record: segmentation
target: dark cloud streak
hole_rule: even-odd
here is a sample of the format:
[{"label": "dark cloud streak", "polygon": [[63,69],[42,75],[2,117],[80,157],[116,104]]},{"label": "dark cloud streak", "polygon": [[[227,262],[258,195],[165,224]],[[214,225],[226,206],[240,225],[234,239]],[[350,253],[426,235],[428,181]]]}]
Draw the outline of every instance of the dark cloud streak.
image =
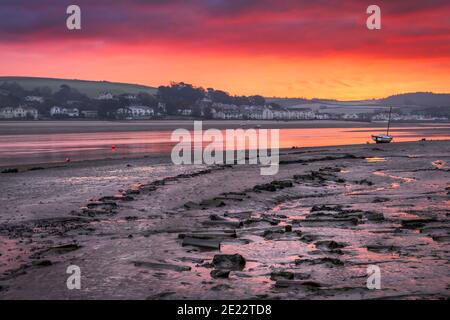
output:
[{"label": "dark cloud streak", "polygon": [[420,1],[416,0],[378,1],[382,8],[383,20],[383,31],[371,32],[365,28],[365,9],[370,3],[357,0],[346,1],[328,0],[307,1],[303,0],[250,0],[244,1],[222,0],[193,0],[189,1],[175,0],[121,0],[113,1],[99,0],[95,1],[79,0],[74,2],[81,6],[83,17],[83,30],[77,34],[69,34],[65,28],[65,9],[72,1],[54,0],[26,1],[22,0],[2,0],[0,4],[0,44],[34,41],[81,41],[100,40],[113,44],[156,43],[163,45],[187,47],[194,49],[215,50],[231,49],[251,53],[285,54],[290,51],[299,54],[328,54],[336,52],[354,54],[397,56],[449,55],[450,29],[450,1],[442,0]]}]

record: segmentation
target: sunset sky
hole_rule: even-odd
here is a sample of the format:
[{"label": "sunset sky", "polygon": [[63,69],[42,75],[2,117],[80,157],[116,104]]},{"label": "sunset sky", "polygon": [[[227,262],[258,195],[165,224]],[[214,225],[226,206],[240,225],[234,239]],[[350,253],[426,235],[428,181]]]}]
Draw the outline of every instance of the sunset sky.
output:
[{"label": "sunset sky", "polygon": [[[199,86],[226,90],[233,94],[260,94],[265,96],[350,99],[376,98],[398,93],[419,91],[450,92],[450,0],[405,0],[377,1],[351,0],[347,1],[329,0],[186,0],[95,0],[0,0],[0,75],[70,78],[138,83],[154,86],[165,85],[172,81],[183,81]],[[69,31],[66,27],[66,7],[71,4],[80,5],[82,12],[82,31]],[[380,5],[382,15],[382,29],[374,31],[366,29],[366,8],[372,4]]]}]

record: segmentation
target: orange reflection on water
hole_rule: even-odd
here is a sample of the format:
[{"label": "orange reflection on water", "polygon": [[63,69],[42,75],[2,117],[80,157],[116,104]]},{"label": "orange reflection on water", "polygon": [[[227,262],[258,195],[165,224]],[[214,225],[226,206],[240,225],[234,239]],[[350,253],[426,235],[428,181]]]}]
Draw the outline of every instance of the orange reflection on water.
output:
[{"label": "orange reflection on water", "polygon": [[[140,154],[151,155],[169,155],[176,142],[171,141],[172,130],[162,130],[160,131],[140,131],[106,132],[62,133],[15,135],[6,135],[0,136],[0,165],[15,165],[44,162],[60,162],[69,157],[74,161],[136,156]],[[337,146],[341,145],[364,144],[371,141],[371,134],[380,132],[380,128],[339,128],[291,128],[279,129],[279,148]],[[442,126],[428,127],[411,127],[393,128],[391,133],[395,138],[394,142],[407,141],[417,141],[424,137],[438,140],[450,139],[449,130]],[[225,130],[221,130],[224,138],[214,143],[218,150],[227,148],[226,143]],[[203,146],[208,145],[209,141],[204,141]],[[245,148],[256,148],[247,144]]]}]

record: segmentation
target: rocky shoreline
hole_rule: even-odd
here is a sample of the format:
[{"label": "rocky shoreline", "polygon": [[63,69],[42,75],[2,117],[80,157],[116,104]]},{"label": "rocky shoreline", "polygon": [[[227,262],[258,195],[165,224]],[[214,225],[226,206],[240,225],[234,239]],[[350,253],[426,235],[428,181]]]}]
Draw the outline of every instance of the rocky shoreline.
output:
[{"label": "rocky shoreline", "polygon": [[[116,192],[96,194],[77,207],[62,204],[41,214],[12,219],[7,212],[2,214],[0,226],[0,299],[343,299],[412,299],[417,298],[448,299],[450,295],[450,223],[450,141],[422,141],[381,146],[369,145],[288,150],[282,153],[279,173],[273,177],[259,175],[259,167],[246,165],[200,166],[176,170],[171,169],[157,177],[145,171],[135,171],[132,183]],[[82,290],[68,290],[65,284],[67,265],[79,265],[82,271]],[[366,288],[367,265],[378,265],[381,271],[381,290],[370,290]],[[48,174],[52,170],[72,170],[66,167],[33,172],[7,173],[1,175],[23,175],[24,179]],[[32,199],[27,208],[33,208],[41,199]]]}]

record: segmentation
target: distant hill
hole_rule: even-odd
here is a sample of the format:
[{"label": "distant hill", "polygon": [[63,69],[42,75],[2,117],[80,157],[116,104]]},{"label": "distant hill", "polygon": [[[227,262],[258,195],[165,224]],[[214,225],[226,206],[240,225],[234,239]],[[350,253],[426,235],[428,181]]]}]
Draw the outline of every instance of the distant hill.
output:
[{"label": "distant hill", "polygon": [[436,116],[450,116],[450,94],[437,94],[429,92],[417,92],[415,93],[408,93],[395,95],[380,99],[376,99],[356,101],[343,101],[323,99],[287,98],[265,98],[269,102],[274,102],[284,107],[291,109],[309,109],[316,112],[334,114],[352,113],[359,114],[364,114],[377,113],[387,109],[391,106],[395,108],[395,112],[401,112],[407,114],[424,112]]},{"label": "distant hill", "polygon": [[450,94],[438,94],[430,92],[418,92],[414,93],[410,93],[394,95],[383,99],[378,100],[380,104],[384,104],[396,106],[409,105],[427,107],[450,107]]},{"label": "distant hill", "polygon": [[151,94],[155,94],[158,89],[151,87],[142,85],[123,83],[119,83],[104,81],[91,81],[71,79],[43,78],[31,77],[0,77],[0,84],[4,82],[15,82],[27,90],[31,90],[37,87],[50,87],[53,92],[58,91],[61,85],[65,84],[75,89],[91,98],[95,98],[100,94],[106,92],[110,92],[113,94],[117,95],[125,93],[136,94],[140,92],[145,92]]}]

